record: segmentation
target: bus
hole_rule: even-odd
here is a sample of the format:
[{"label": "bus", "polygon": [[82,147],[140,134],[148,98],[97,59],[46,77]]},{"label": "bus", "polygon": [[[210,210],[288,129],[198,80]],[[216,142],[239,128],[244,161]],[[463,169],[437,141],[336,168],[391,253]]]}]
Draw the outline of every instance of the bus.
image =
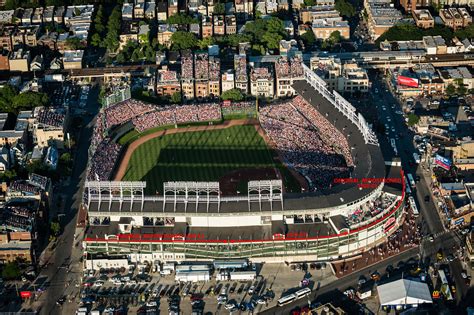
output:
[{"label": "bus", "polygon": [[311,293],[311,289],[307,287],[296,291],[296,292],[283,297],[278,300],[278,306],[281,306],[292,302],[305,296],[307,296]]},{"label": "bus", "polygon": [[419,164],[420,162],[420,158],[419,154],[415,153],[413,153],[413,158],[416,164]]},{"label": "bus", "polygon": [[295,294],[290,294],[288,295],[283,297],[278,300],[278,306],[282,306],[286,304],[290,303],[298,298],[296,296]]},{"label": "bus", "polygon": [[413,177],[410,173],[406,173],[408,174],[406,175],[410,184],[411,188],[415,188],[416,183],[415,182],[414,178]]},{"label": "bus", "polygon": [[411,207],[413,215],[416,217],[419,216],[419,212],[414,199],[411,195],[408,199],[410,207]]},{"label": "bus", "polygon": [[441,280],[441,287],[440,291],[442,292],[446,299],[447,300],[453,300],[453,297],[450,288],[448,280],[445,274],[444,270],[440,269],[438,271],[440,282]]},{"label": "bus", "polygon": [[301,289],[296,292],[295,293],[297,299],[301,298],[302,297],[309,295],[311,293],[311,289],[307,287],[302,289]]},{"label": "bus", "polygon": [[392,146],[395,156],[398,156],[398,152],[395,139],[393,138],[390,139],[391,145]]},{"label": "bus", "polygon": [[407,178],[405,178],[405,189],[407,194],[411,194],[411,192],[412,192],[410,188],[410,184]]}]

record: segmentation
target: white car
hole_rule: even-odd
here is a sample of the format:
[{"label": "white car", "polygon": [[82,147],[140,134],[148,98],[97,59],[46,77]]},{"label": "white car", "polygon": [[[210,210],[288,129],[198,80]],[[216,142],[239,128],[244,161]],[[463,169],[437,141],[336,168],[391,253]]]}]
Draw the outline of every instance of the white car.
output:
[{"label": "white car", "polygon": [[255,289],[255,286],[251,286],[248,291],[249,294],[253,294]]},{"label": "white car", "polygon": [[260,298],[257,300],[257,304],[263,304],[261,305],[266,304],[266,301],[264,299]]},{"label": "white car", "polygon": [[149,307],[155,307],[157,306],[157,302],[155,301],[150,301],[146,303],[146,306]]},{"label": "white car", "polygon": [[104,284],[104,282],[102,281],[98,281],[94,283],[94,287],[102,287]]}]

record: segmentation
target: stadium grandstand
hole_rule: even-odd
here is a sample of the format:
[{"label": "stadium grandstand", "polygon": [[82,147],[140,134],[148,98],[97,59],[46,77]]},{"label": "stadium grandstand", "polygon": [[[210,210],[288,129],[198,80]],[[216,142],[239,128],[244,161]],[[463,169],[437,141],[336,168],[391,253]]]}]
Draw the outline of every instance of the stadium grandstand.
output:
[{"label": "stadium grandstand", "polygon": [[[300,193],[288,193],[282,178],[249,178],[244,190],[226,194],[222,181],[186,181],[168,180],[153,194],[148,193],[150,181],[118,181],[116,161],[124,159],[123,147],[106,134],[110,128],[115,128],[117,124],[126,124],[136,132],[144,134],[162,127],[159,138],[189,123],[202,124],[202,132],[212,132],[222,117],[222,111],[231,104],[207,104],[161,107],[152,109],[143,103],[131,106],[130,100],[114,105],[123,107],[117,118],[105,109],[99,114],[95,129],[83,202],[88,211],[89,223],[84,241],[86,254],[128,255],[132,261],[177,261],[205,259],[242,258],[265,262],[335,260],[359,254],[381,243],[397,230],[404,220],[404,183],[401,169],[393,166],[386,168],[377,139],[362,115],[338,93],[329,91],[324,81],[303,64],[303,79],[293,82],[296,97],[260,108],[256,127],[286,168],[308,184]],[[236,108],[255,108],[251,103],[236,104]],[[173,129],[163,131],[166,126]]]}]

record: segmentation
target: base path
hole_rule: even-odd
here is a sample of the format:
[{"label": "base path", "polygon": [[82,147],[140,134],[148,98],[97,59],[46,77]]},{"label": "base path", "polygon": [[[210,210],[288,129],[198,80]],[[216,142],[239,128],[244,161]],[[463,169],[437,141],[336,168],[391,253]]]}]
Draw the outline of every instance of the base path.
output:
[{"label": "base path", "polygon": [[154,138],[163,136],[164,135],[179,133],[190,132],[203,131],[223,129],[228,128],[233,126],[244,125],[253,125],[257,127],[257,131],[260,127],[257,119],[242,119],[238,120],[229,120],[217,125],[195,126],[183,127],[161,130],[154,133],[143,136],[136,140],[130,144],[128,146],[120,161],[120,165],[116,169],[115,175],[113,181],[120,181],[125,175],[129,162],[134,151],[142,144]]}]

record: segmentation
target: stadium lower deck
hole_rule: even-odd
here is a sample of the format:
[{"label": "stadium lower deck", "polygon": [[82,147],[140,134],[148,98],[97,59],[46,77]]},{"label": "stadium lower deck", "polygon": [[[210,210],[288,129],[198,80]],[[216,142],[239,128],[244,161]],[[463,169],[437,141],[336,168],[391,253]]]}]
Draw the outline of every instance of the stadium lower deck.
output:
[{"label": "stadium lower deck", "polygon": [[[85,247],[87,253],[123,254],[140,255],[140,259],[149,261],[162,260],[174,261],[223,258],[249,258],[255,261],[294,261],[335,259],[360,253],[382,242],[402,224],[404,219],[404,184],[402,170],[393,166],[385,170],[380,148],[376,145],[368,144],[355,124],[338,112],[325,96],[306,81],[298,81],[294,86],[296,92],[328,119],[339,130],[344,133],[351,148],[355,166],[351,177],[360,179],[369,178],[378,179],[377,184],[365,189],[360,188],[356,183],[341,184],[326,190],[302,194],[283,194],[278,182],[245,196],[220,197],[218,186],[190,189],[190,193],[182,187],[174,187],[162,196],[143,196],[143,189],[131,187],[129,192],[117,194],[117,187],[110,188],[108,193],[103,193],[104,187],[90,189],[87,198],[88,213],[90,225],[86,232]],[[383,178],[399,178],[398,183],[384,183]]]}]

